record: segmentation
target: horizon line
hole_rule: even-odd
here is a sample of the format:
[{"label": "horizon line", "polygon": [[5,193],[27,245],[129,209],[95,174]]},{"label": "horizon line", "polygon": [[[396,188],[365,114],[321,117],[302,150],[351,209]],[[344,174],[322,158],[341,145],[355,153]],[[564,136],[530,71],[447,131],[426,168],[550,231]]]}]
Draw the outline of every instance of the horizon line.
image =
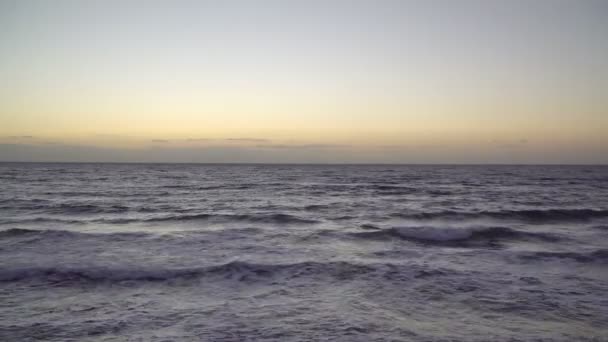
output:
[{"label": "horizon line", "polygon": [[121,164],[130,165],[134,164],[149,165],[233,165],[266,165],[301,166],[305,165],[320,166],[601,166],[603,167],[608,166],[608,163],[368,163],[364,162],[358,163],[344,163],[334,162],[330,163],[314,162],[293,162],[289,163],[279,162],[158,162],[136,161],[40,161],[4,161],[0,160],[0,164]]}]

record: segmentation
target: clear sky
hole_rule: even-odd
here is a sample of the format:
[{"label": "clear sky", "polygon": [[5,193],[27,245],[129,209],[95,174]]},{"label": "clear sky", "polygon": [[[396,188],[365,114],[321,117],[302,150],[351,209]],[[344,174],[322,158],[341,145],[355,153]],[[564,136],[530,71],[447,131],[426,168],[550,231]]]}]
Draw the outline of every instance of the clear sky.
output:
[{"label": "clear sky", "polygon": [[231,1],[0,0],[0,160],[23,161],[312,162],[435,163],[608,163],[608,1],[576,0],[385,1],[381,0]]}]

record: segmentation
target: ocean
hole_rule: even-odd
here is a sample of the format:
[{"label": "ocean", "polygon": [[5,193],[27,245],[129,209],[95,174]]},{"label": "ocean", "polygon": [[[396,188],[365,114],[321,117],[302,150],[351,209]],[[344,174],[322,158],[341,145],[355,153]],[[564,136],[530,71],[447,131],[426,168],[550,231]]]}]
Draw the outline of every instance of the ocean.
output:
[{"label": "ocean", "polygon": [[541,341],[608,341],[608,166],[247,165],[165,164],[79,164],[1,163],[0,168],[0,341]]}]

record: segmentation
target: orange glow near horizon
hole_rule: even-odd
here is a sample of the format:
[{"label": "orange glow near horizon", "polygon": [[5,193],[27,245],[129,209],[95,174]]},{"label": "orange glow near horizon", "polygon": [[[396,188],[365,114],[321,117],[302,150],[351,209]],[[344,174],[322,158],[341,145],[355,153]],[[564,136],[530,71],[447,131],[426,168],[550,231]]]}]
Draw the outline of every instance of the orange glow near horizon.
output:
[{"label": "orange glow near horizon", "polygon": [[[256,160],[254,149],[263,149],[263,161],[281,161],[286,149],[300,155],[303,162],[316,160],[312,151],[323,150],[324,160],[374,162],[460,161],[465,162],[608,162],[608,63],[607,23],[600,10],[585,2],[581,4],[539,2],[533,5],[464,1],[455,9],[453,4],[359,3],[346,11],[335,3],[301,5],[276,3],[261,12],[247,2],[207,7],[188,3],[162,4],[141,8],[136,3],[87,5],[60,1],[55,4],[21,2],[5,5],[0,18],[7,27],[0,38],[15,43],[1,47],[0,142],[9,151],[0,161],[20,156],[13,146],[75,146],[110,149],[146,149],[241,148]],[[478,15],[479,11],[496,16],[490,22]],[[546,6],[557,7],[551,14],[544,11]]]}]

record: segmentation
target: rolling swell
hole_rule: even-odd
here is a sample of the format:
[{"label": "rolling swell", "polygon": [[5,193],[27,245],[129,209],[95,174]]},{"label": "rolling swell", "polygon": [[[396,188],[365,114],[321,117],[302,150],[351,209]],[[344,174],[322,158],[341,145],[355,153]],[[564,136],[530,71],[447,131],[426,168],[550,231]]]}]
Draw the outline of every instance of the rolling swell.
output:
[{"label": "rolling swell", "polygon": [[536,240],[552,242],[561,240],[561,237],[549,233],[527,232],[507,227],[475,227],[461,228],[420,226],[418,227],[394,227],[387,229],[369,231],[363,232],[351,233],[354,237],[377,239],[392,238],[396,238],[428,244],[445,245],[459,245],[463,246],[481,244],[485,243],[490,244],[494,244],[505,241],[520,240]]},{"label": "rolling swell", "polygon": [[143,268],[129,267],[121,268],[99,267],[70,267],[66,266],[44,267],[0,268],[0,282],[39,281],[62,282],[92,282],[96,283],[129,281],[152,282],[157,282],[215,277],[240,281],[250,281],[261,280],[265,278],[284,279],[319,277],[328,277],[342,280],[360,277],[378,277],[388,279],[405,279],[425,277],[436,275],[443,275],[453,271],[435,269],[414,265],[380,264],[361,264],[342,261],[330,262],[320,262],[308,261],[295,263],[275,264],[261,264],[235,261],[215,266],[172,269],[168,268]]},{"label": "rolling swell", "polygon": [[406,214],[398,213],[392,214],[393,217],[420,220],[462,220],[481,219],[514,220],[532,223],[572,222],[584,222],[599,218],[604,218],[608,217],[608,210],[584,209],[535,209],[533,210],[514,210],[492,211],[467,212],[451,211],[443,211],[435,212]]}]

